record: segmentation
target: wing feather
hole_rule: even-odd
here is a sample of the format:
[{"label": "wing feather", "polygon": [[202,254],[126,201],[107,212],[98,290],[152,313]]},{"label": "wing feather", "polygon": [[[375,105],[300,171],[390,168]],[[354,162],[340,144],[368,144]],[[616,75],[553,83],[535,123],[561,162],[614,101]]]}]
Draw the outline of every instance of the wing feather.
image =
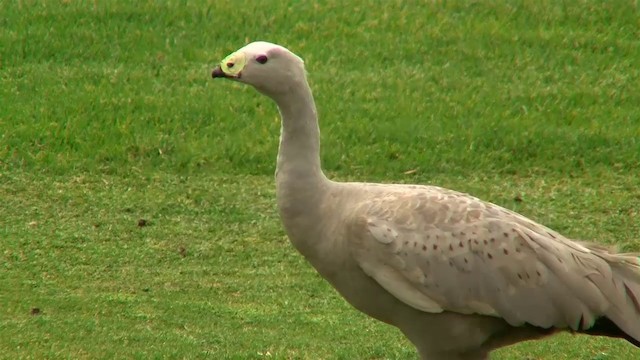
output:
[{"label": "wing feather", "polygon": [[616,283],[610,265],[597,249],[570,240],[557,233],[518,214],[467,195],[433,187],[412,188],[391,193],[365,201],[355,212],[350,228],[350,245],[354,257],[364,271],[398,299],[415,308],[428,312],[454,311],[467,314],[471,313],[502,317],[515,327],[527,323],[542,327],[569,327],[577,331],[589,326],[600,316],[606,313],[621,317],[624,311],[611,311],[612,304],[619,303],[622,296],[637,302],[637,284],[631,284],[636,291],[627,286]]}]

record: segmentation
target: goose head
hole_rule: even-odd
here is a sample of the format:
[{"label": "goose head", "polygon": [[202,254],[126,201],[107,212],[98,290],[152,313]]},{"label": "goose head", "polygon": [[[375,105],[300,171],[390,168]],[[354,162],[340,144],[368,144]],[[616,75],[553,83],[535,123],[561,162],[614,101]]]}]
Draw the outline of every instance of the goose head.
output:
[{"label": "goose head", "polygon": [[212,71],[212,78],[226,78],[250,85],[262,93],[273,98],[291,91],[293,85],[305,80],[304,62],[301,58],[282,46],[262,41],[258,41],[249,44],[232,53],[223,59]]}]

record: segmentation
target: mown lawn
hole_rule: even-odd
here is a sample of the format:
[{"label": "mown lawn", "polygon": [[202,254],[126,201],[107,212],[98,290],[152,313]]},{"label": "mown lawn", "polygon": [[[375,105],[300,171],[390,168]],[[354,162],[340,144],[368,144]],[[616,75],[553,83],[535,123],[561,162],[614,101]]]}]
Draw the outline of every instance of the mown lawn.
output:
[{"label": "mown lawn", "polygon": [[[426,183],[462,190],[523,213],[570,236],[615,245],[626,251],[640,251],[640,10],[633,1],[590,2],[344,1],[120,1],[6,1],[0,5],[0,358],[88,358],[335,359],[415,359],[414,351],[398,332],[353,310],[319,277],[289,245],[276,215],[273,182],[279,123],[275,106],[249,88],[209,78],[212,65],[245,42],[262,39],[286,45],[305,59],[321,117],[324,168],[334,179]],[[635,359],[640,351],[621,341],[566,335],[500,350],[495,359]]]}]

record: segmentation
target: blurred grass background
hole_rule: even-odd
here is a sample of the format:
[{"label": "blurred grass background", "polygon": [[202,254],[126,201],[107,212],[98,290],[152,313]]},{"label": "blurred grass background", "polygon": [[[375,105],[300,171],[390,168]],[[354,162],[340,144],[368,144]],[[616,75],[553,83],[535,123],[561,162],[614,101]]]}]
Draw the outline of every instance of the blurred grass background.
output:
[{"label": "blurred grass background", "polygon": [[[160,1],[0,1],[0,240],[0,358],[158,358],[397,359],[414,358],[413,349],[394,329],[374,322],[347,306],[289,246],[276,216],[272,180],[280,124],[275,106],[250,88],[209,79],[214,63],[251,40],[267,40],[285,45],[305,59],[321,119],[324,168],[334,178],[342,180],[429,183],[464,191],[520,212],[575,238],[592,239],[631,251],[640,251],[638,215],[640,202],[640,12],[636,1],[523,1],[485,2],[447,1]],[[567,335],[501,350],[496,359],[631,359],[639,353],[623,342]]]}]

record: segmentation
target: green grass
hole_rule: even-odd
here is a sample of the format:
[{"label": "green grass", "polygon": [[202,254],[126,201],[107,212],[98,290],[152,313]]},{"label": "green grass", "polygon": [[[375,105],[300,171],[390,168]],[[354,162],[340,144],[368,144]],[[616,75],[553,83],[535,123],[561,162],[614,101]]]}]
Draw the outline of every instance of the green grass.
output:
[{"label": "green grass", "polygon": [[[625,251],[640,251],[640,21],[636,2],[548,1],[505,2],[337,1],[301,2],[203,1],[9,1],[0,3],[0,307],[0,358],[413,359],[414,351],[398,332],[351,309],[304,261],[287,242],[276,214],[272,180],[279,127],[275,105],[244,86],[210,79],[211,65],[250,40],[264,39],[286,45],[305,59],[321,117],[324,167],[334,179],[429,183],[462,190],[520,212],[573,237],[617,245]],[[633,359],[640,353],[622,341],[565,335],[500,350],[495,359]]]}]

